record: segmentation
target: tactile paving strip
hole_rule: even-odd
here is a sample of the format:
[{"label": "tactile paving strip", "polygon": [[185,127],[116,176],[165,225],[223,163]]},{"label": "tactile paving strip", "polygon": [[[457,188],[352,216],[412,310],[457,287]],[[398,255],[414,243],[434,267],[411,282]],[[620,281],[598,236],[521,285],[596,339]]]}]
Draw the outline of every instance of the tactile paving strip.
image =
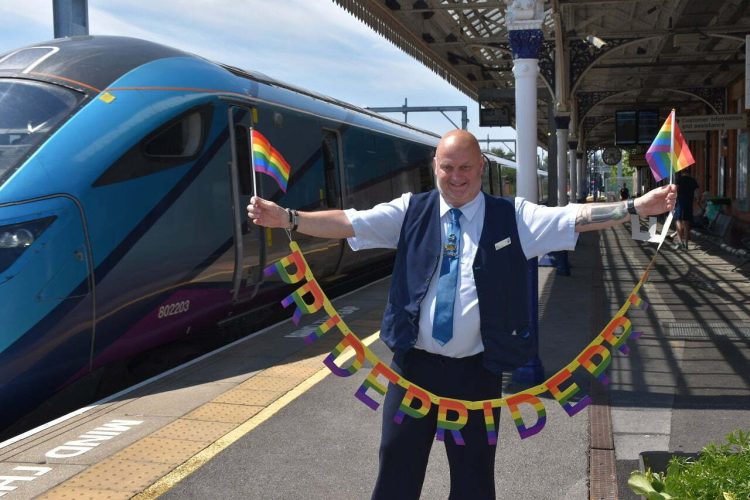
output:
[{"label": "tactile paving strip", "polygon": [[263,374],[267,376],[290,377],[296,378],[301,377],[305,378],[317,372],[322,366],[322,357],[319,356],[308,360],[302,360],[281,365],[274,366],[264,371]]},{"label": "tactile paving strip", "polygon": [[234,424],[242,423],[256,414],[265,407],[260,406],[238,405],[234,404],[210,402],[205,404],[182,418],[186,419],[199,420],[215,422],[224,422]]},{"label": "tactile paving strip", "polygon": [[224,435],[235,427],[231,423],[196,420],[182,418],[171,423],[165,426],[151,435],[150,437],[167,439],[197,441],[197,442],[210,443]]},{"label": "tactile paving strip", "polygon": [[265,373],[254,376],[237,386],[238,389],[249,389],[269,391],[289,391],[300,383],[299,377],[267,376]]},{"label": "tactile paving strip", "polygon": [[115,491],[99,489],[91,489],[79,487],[71,487],[63,486],[54,489],[54,490],[36,498],[46,500],[126,500],[132,498],[132,494],[128,492]]},{"label": "tactile paving strip", "polygon": [[181,464],[186,458],[196,453],[205,447],[208,443],[197,441],[158,438],[152,437],[146,437],[115,454],[113,458],[137,462],[143,462],[173,465]]},{"label": "tactile paving strip", "polygon": [[697,338],[704,339],[714,336],[740,340],[741,339],[750,339],[750,323],[745,322],[729,323],[722,321],[714,321],[712,322],[699,323],[693,322],[679,322],[667,323],[664,330],[665,336],[672,338],[687,339]]},{"label": "tactile paving strip", "polygon": [[[150,462],[139,462],[128,460],[117,459],[113,457],[97,464],[82,472],[58,487],[51,490],[39,498],[54,499],[63,498],[61,493],[75,493],[71,498],[81,498],[77,491],[88,491],[96,493],[106,491],[123,492],[127,499],[161,477],[172,469],[173,465]],[[116,496],[113,498],[122,498],[122,496]],[[96,496],[92,498],[106,498]]]},{"label": "tactile paving strip", "polygon": [[254,406],[265,406],[269,404],[280,397],[284,393],[280,391],[244,390],[235,388],[214,399],[213,402]]}]

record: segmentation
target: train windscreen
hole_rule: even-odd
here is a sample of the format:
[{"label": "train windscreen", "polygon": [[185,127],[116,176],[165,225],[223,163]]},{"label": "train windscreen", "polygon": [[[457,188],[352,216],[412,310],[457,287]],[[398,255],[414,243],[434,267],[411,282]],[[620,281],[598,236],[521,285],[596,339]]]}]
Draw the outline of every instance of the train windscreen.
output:
[{"label": "train windscreen", "polygon": [[0,79],[0,184],[38,147],[49,134],[77,105],[83,97],[83,94],[55,85],[27,80],[11,79]]}]

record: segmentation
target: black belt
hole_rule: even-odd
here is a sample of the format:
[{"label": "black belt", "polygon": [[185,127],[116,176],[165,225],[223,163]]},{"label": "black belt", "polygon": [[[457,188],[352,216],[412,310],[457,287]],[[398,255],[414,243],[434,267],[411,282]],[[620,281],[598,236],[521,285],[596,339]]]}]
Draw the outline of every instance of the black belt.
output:
[{"label": "black belt", "polygon": [[472,364],[481,363],[483,358],[483,351],[474,355],[459,358],[451,357],[433,353],[417,348],[411,348],[406,354],[421,358],[422,359],[428,359],[447,365],[453,365]]}]

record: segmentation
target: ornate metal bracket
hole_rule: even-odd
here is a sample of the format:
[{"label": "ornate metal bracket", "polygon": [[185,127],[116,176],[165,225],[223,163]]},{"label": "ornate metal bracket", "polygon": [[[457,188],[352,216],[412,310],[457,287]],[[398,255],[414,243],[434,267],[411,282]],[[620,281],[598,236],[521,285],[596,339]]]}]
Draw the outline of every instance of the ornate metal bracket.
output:
[{"label": "ornate metal bracket", "polygon": [[571,90],[575,87],[575,84],[586,69],[598,59],[611,50],[635,39],[632,38],[612,38],[603,40],[607,43],[598,48],[591,44],[582,40],[575,39],[569,42],[570,64],[570,72],[569,70]]},{"label": "ornate metal bracket", "polygon": [[583,119],[591,108],[592,108],[602,100],[613,95],[620,93],[620,91],[594,91],[590,92],[576,92],[577,104],[577,115],[579,119]]}]

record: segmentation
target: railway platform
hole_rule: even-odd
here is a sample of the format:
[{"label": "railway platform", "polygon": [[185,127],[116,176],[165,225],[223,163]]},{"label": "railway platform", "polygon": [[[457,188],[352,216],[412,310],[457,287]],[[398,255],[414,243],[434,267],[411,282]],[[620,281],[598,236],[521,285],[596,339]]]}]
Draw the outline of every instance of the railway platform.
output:
[{"label": "railway platform", "polygon": [[[328,334],[309,346],[302,342],[316,316],[303,317],[299,327],[288,320],[203,357],[103,403],[79,411],[24,436],[0,444],[0,495],[3,499],[42,498],[208,498],[307,499],[368,498],[376,475],[381,413],[367,407],[353,396],[366,377],[366,369],[346,378],[334,376],[322,362],[342,337]],[[554,399],[545,399],[546,427],[537,435],[521,440],[508,411],[503,410],[498,430],[497,498],[538,499],[635,498],[624,485],[630,471],[638,468],[639,453],[658,450],[692,452],[738,428],[748,429],[750,418],[750,282],[747,272],[734,272],[737,258],[700,242],[686,252],[663,247],[641,295],[650,306],[627,315],[643,335],[632,343],[629,355],[613,355],[608,388],[591,383],[592,405],[571,418]],[[540,268],[540,355],[548,377],[570,362],[619,309],[655,251],[655,246],[631,240],[628,225],[595,234],[582,234],[576,252],[570,253],[571,276],[557,276],[552,268]],[[385,362],[389,352],[376,337],[389,282],[383,280],[331,301],[350,327]],[[423,491],[423,498],[446,498],[449,486],[447,463],[441,443],[435,443]],[[522,389],[507,381],[507,393]]]}]

